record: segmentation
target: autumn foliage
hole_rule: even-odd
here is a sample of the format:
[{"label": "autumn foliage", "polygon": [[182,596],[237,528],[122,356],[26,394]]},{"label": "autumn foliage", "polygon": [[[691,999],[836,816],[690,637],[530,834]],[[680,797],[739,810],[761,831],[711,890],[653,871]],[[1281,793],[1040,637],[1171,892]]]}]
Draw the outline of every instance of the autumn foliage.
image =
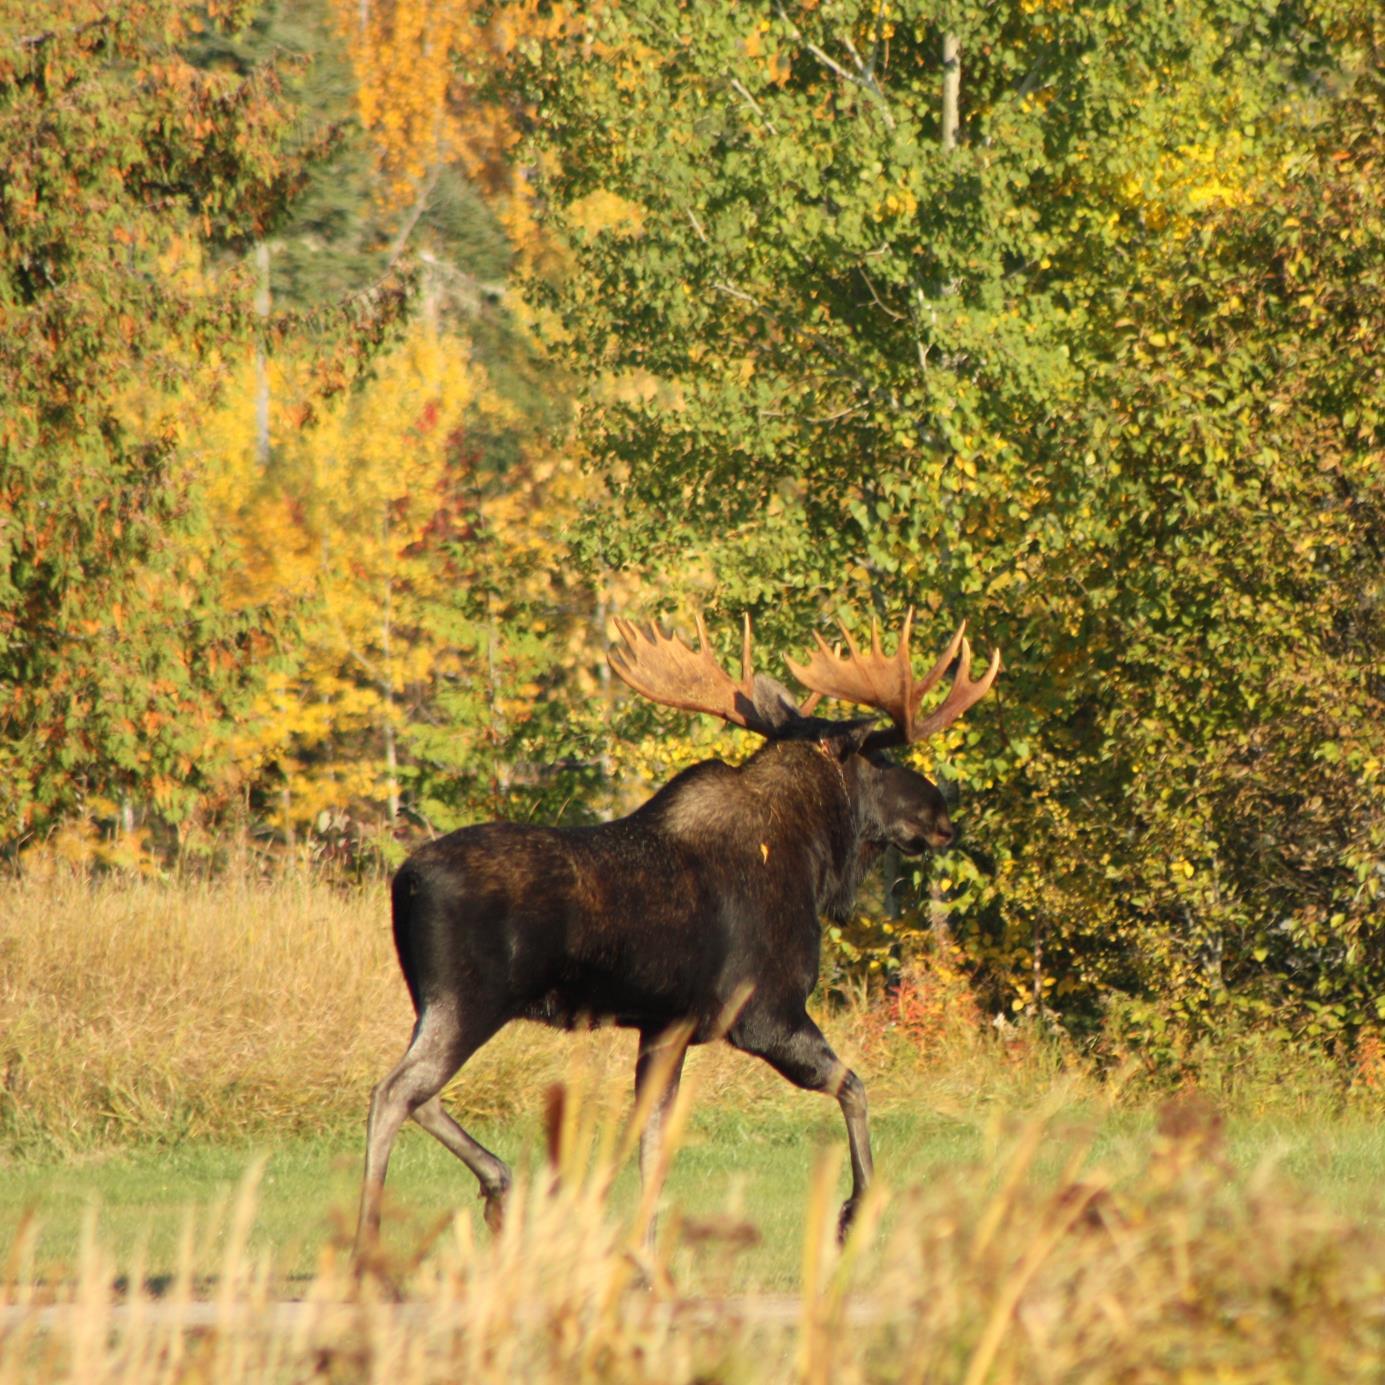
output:
[{"label": "autumn foliage", "polygon": [[[216,4],[4,6],[0,88],[0,802],[7,859],[28,872],[99,863],[149,872],[314,859],[359,872],[398,858],[412,840],[485,815],[581,820],[616,812],[695,757],[744,754],[744,740],[615,698],[603,662],[609,615],[706,612],[726,632],[749,610],[770,666],[841,614],[970,628],[1006,656],[997,695],[915,757],[958,797],[963,849],[890,875],[862,919],[829,935],[833,977],[870,981],[921,1034],[970,1006],[1174,1053],[1175,1035],[1236,1018],[1364,1057],[1385,1013],[1385,613],[1381,340],[1385,220],[1379,18],[1366,3],[961,4],[945,15],[920,3],[551,5],[369,0]],[[919,970],[919,936],[943,919],[958,951]],[[947,114],[943,38],[961,53],[956,110]]]}]

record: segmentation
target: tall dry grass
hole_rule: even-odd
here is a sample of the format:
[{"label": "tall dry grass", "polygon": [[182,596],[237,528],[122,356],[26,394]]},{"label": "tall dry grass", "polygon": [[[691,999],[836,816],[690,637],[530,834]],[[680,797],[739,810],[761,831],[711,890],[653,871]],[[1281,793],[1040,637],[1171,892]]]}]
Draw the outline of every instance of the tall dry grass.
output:
[{"label": "tall dry grass", "polygon": [[387,915],[370,896],[337,891],[301,878],[268,885],[247,879],[174,886],[138,880],[59,877],[46,881],[13,880],[0,887],[0,1042],[0,1134],[13,1148],[45,1144],[67,1149],[97,1144],[253,1131],[309,1129],[359,1107],[385,1053],[401,1048],[411,1020],[407,997],[392,971]]},{"label": "tall dry grass", "polygon": [[[384,885],[345,890],[307,876],[172,885],[126,878],[60,877],[0,883],[0,1153],[58,1152],[191,1138],[282,1137],[360,1126],[370,1088],[403,1051],[414,1018],[393,953]],[[975,1112],[979,1104],[1032,1101],[1058,1064],[1052,1052],[1030,1045],[1001,1062],[981,1050],[965,1006],[952,1010],[955,986],[920,995],[904,1017],[858,1005],[823,1021],[843,1057],[860,1067],[877,1108],[905,1100]],[[599,1071],[605,1084],[629,1092],[635,1041],[623,1032],[568,1036],[525,1024],[505,1030],[468,1063],[456,1085],[455,1103],[475,1120],[537,1111],[542,1091],[579,1063]],[[800,1104],[805,1099],[762,1065],[717,1045],[691,1056],[704,1099],[750,1106]],[[920,1054],[927,1054],[926,1094],[920,1086]]]},{"label": "tall dry grass", "polygon": [[733,1257],[746,1239],[743,1214],[693,1226],[669,1214],[651,1251],[643,1234],[652,1199],[623,1221],[611,1214],[605,1192],[629,1145],[628,1128],[591,1115],[601,1102],[568,1102],[555,1169],[518,1183],[501,1235],[477,1240],[469,1217],[448,1218],[413,1253],[377,1263],[358,1281],[339,1247],[329,1247],[299,1302],[276,1299],[272,1259],[246,1250],[255,1207],[253,1173],[231,1209],[216,1283],[198,1288],[194,1245],[217,1241],[216,1228],[189,1219],[179,1273],[158,1296],[143,1283],[139,1251],[117,1258],[89,1223],[76,1276],[56,1288],[34,1279],[31,1234],[22,1233],[0,1271],[0,1385],[28,1382],[332,1381],[445,1382],[753,1382],[1055,1385],[1376,1382],[1385,1376],[1385,1244],[1281,1184],[1269,1168],[1239,1174],[1225,1157],[1216,1115],[1194,1104],[1171,1108],[1137,1178],[1111,1180],[1074,1139],[1066,1175],[1038,1189],[1028,1174],[1038,1151],[1053,1137],[1051,1112],[1003,1128],[979,1162],[900,1195],[874,1190],[844,1251],[833,1244],[836,1157],[823,1159],[807,1211],[799,1292],[785,1297],[681,1300],[675,1284],[680,1255]]}]

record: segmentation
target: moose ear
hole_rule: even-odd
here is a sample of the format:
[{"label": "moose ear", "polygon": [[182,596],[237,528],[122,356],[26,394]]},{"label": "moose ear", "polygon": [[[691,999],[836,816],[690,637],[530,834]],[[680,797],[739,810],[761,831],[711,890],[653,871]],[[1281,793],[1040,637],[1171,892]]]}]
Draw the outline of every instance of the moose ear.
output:
[{"label": "moose ear", "polygon": [[798,709],[791,695],[784,685],[769,675],[756,673],[753,683],[753,706],[755,714],[766,727],[770,728],[770,734],[777,735],[787,732],[800,719]]},{"label": "moose ear", "polygon": [[843,762],[853,755],[860,753],[877,725],[877,718],[867,717],[837,724],[821,737],[821,743],[831,751],[839,761]]}]

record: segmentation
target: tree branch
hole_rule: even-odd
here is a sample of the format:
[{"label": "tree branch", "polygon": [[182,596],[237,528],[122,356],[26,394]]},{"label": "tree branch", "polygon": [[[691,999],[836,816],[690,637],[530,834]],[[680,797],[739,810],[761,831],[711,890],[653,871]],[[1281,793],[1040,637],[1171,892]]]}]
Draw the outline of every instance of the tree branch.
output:
[{"label": "tree branch", "polygon": [[738,78],[732,77],[730,81],[731,87],[754,112],[764,124],[771,134],[777,135],[777,130],[774,124],[765,114],[762,108],[748,90]]},{"label": "tree branch", "polygon": [[839,63],[817,45],[811,42],[788,16],[782,4],[776,4],[777,11],[782,21],[789,27],[794,37],[813,57],[848,83],[865,91],[876,103],[887,126],[892,131],[895,127],[895,122],[883,93],[869,68],[862,61],[848,35],[843,41],[858,69],[853,73]]}]

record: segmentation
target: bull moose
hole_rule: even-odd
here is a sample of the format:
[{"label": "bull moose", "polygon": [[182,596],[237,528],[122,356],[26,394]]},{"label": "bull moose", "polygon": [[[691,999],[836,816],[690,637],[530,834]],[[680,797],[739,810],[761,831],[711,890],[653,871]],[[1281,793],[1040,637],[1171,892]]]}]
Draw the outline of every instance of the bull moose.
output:
[{"label": "bull moose", "polygon": [[[938,732],[985,696],[1000,669],[998,650],[975,682],[964,621],[926,677],[915,679],[910,656],[911,610],[893,656],[884,655],[875,623],[868,653],[845,630],[847,654],[834,652],[820,634],[808,663],[785,662],[810,695],[799,706],[779,681],[752,670],[750,621],[745,620],[739,681],[717,664],[699,617],[697,651],[675,635],[617,620],[620,642],[608,656],[614,672],[642,697],[672,707],[714,715],[765,737],[765,744],[740,766],[712,759],[685,769],[631,815],[601,825],[564,828],[494,822],[456,830],[415,850],[392,881],[393,933],[417,1018],[407,1052],[372,1092],[357,1239],[358,1255],[378,1237],[381,1198],[391,1146],[410,1116],[465,1164],[479,1181],[488,1224],[498,1226],[511,1175],[506,1164],[467,1133],[442,1106],[439,1093],[469,1057],[511,1019],[527,1018],[569,1028],[580,1021],[609,1022],[638,1030],[637,1099],[652,1079],[662,1038],[679,1035],[678,1048],[640,1141],[642,1170],[677,1086],[685,1046],[720,1038],[766,1061],[793,1084],[836,1096],[846,1122],[853,1184],[838,1221],[843,1236],[873,1174],[864,1085],[835,1055],[804,1006],[818,979],[821,917],[845,919],[867,866],[888,845],[910,855],[950,845],[955,833],[937,786],[882,753]],[[813,712],[824,697],[875,709],[890,718],[825,719]],[[920,717],[921,699],[955,665],[950,692],[935,710]]]}]

